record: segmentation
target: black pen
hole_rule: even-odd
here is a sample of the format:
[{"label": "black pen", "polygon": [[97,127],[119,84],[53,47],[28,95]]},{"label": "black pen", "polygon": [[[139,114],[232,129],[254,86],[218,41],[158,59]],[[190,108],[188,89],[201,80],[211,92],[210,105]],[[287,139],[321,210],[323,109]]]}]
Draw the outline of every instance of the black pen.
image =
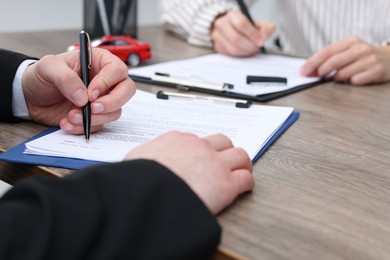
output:
[{"label": "black pen", "polygon": [[[89,72],[92,59],[92,50],[90,47],[90,40],[89,36],[85,31],[81,31],[79,36],[80,46],[80,57],[81,71],[81,75],[83,82],[87,88],[90,82],[90,77]],[[89,100],[88,103],[82,108],[83,114],[83,120],[84,134],[87,141],[88,142],[90,137],[91,119],[91,108]]]},{"label": "black pen", "polygon": [[[237,0],[237,2],[239,6],[241,11],[247,18],[251,23],[252,25],[256,27],[256,25],[250,14],[246,5],[244,1],[245,0]],[[260,49],[262,53],[266,53],[266,50],[264,46],[263,45]]]}]

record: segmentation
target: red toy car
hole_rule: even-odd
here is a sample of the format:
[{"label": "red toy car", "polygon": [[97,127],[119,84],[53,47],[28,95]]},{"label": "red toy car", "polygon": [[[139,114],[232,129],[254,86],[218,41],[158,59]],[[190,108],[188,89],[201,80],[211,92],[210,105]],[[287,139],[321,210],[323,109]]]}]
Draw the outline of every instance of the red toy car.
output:
[{"label": "red toy car", "polygon": [[[108,35],[110,36],[104,36],[100,38],[91,41],[91,46],[105,49],[109,51],[131,66],[137,66],[141,62],[145,62],[151,58],[151,47],[149,43],[143,43],[136,40],[131,37],[126,35],[114,36]],[[68,51],[74,50],[79,48],[79,43],[72,45],[68,47]]]}]

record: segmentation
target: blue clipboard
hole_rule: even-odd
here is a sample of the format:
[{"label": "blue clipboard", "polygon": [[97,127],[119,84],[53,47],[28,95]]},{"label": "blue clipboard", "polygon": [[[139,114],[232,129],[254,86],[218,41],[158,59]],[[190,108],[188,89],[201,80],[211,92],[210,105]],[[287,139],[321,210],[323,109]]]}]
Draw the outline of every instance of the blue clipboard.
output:
[{"label": "blue clipboard", "polygon": [[70,158],[59,157],[49,156],[35,155],[27,154],[23,153],[26,148],[24,144],[33,140],[58,130],[60,129],[57,127],[53,127],[42,132],[23,142],[1,154],[0,155],[0,160],[8,161],[8,162],[28,164],[44,166],[49,166],[62,168],[75,169],[79,169],[98,164],[102,164],[104,162],[85,160]]},{"label": "blue clipboard", "polygon": [[[0,160],[16,163],[30,164],[35,165],[48,166],[61,168],[74,169],[79,169],[99,164],[103,164],[104,162],[59,157],[49,156],[36,155],[24,154],[25,147],[25,143],[29,142],[35,139],[53,132],[60,129],[57,127],[53,127],[36,135],[33,137],[1,154],[0,155]],[[279,129],[268,141],[265,145],[253,159],[252,162],[255,163],[276,140],[300,117],[300,113],[294,110],[289,117]]]}]

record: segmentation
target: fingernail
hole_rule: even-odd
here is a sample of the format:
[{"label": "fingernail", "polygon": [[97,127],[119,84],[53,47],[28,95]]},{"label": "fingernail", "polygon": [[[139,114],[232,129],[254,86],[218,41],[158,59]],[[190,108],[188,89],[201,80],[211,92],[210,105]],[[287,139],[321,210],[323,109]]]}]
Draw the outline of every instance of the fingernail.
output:
[{"label": "fingernail", "polygon": [[77,91],[72,94],[72,97],[73,99],[76,103],[76,105],[82,105],[86,103],[88,98],[87,97],[83,90],[82,89],[78,89]]},{"label": "fingernail", "polygon": [[82,115],[78,113],[77,113],[73,116],[72,121],[74,124],[82,124]]},{"label": "fingernail", "polygon": [[92,109],[94,114],[97,114],[103,111],[104,111],[104,107],[103,104],[99,103],[94,103]]},{"label": "fingernail", "polygon": [[99,96],[100,95],[100,91],[99,90],[95,90],[91,93],[92,101],[96,100]]},{"label": "fingernail", "polygon": [[68,123],[67,123],[63,126],[62,130],[67,131],[71,131],[73,129],[73,125]]}]

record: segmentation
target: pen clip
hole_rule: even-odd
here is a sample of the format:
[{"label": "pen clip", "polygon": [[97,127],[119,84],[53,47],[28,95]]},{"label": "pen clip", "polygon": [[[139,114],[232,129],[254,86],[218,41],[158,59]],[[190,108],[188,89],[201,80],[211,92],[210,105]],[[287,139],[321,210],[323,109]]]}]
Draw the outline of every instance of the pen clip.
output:
[{"label": "pen clip", "polygon": [[89,54],[89,60],[88,69],[91,69],[92,61],[92,49],[91,42],[89,34],[85,32],[87,39]]}]

